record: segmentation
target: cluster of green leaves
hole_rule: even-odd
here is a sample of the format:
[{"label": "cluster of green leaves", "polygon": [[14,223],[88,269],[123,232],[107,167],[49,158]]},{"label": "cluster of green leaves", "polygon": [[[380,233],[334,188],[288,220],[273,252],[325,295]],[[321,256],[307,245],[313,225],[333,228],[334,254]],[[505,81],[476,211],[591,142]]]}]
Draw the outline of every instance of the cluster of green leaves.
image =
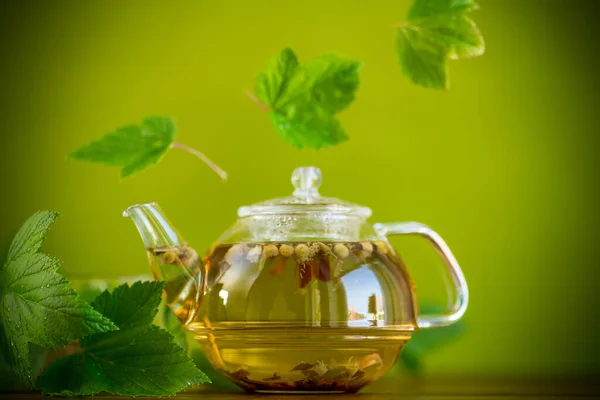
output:
[{"label": "cluster of green leaves", "polygon": [[64,357],[53,362],[37,380],[36,385],[44,390],[44,393],[64,395],[93,395],[104,391],[124,395],[139,396],[164,396],[173,395],[192,384],[207,382],[208,378],[199,370],[181,347],[172,341],[173,337],[170,333],[151,324],[158,310],[164,283],[160,282],[137,282],[130,287],[126,284],[118,287],[111,293],[105,291],[91,303],[92,307],[110,319],[118,326],[119,330],[115,332],[93,334],[81,340],[82,352]]},{"label": "cluster of green leaves", "polygon": [[39,252],[47,230],[57,216],[55,212],[38,212],[29,218],[17,233],[9,247],[6,257],[0,269],[0,311],[1,315],[0,328],[1,347],[5,360],[14,366],[15,373],[23,380],[32,382],[32,372],[29,353],[29,342],[45,348],[54,348],[63,346],[76,339],[95,333],[111,331],[117,329],[113,323],[82,300],[78,296],[71,287],[69,281],[58,273],[60,261],[48,255]]},{"label": "cluster of green leaves", "polygon": [[80,148],[69,155],[70,159],[100,163],[109,166],[121,167],[121,177],[124,178],[134,174],[158,162],[170,148],[175,147],[188,151],[202,160],[223,179],[227,179],[227,174],[199,151],[175,142],[176,126],[170,117],[151,116],[147,118],[139,125],[128,125],[120,128]]},{"label": "cluster of green leaves", "polygon": [[[260,106],[270,112],[271,120],[276,130],[285,141],[298,148],[308,147],[317,149],[330,147],[346,140],[348,136],[335,115],[347,108],[354,99],[359,83],[360,62],[344,58],[334,54],[321,55],[301,66],[293,50],[287,47],[270,61],[264,71],[256,77],[254,97]],[[428,88],[445,89],[449,87],[448,70],[448,61],[482,55],[485,48],[483,38],[467,13],[477,8],[475,0],[415,0],[408,13],[407,22],[398,27],[397,50],[404,75],[414,83]],[[121,167],[121,177],[127,177],[159,161],[171,147],[179,147],[199,157],[222,178],[226,180],[227,174],[199,151],[174,142],[176,128],[172,119],[167,117],[148,117],[139,125],[124,126],[85,146],[70,154],[71,159],[102,163],[109,166]]]},{"label": "cluster of green leaves", "polygon": [[408,13],[407,22],[399,26],[399,31],[397,41],[397,50],[401,65],[403,74],[414,83],[424,87],[438,89],[445,89],[449,88],[448,67],[448,60],[456,60],[481,55],[485,51],[484,41],[474,22],[466,14],[477,8],[477,4],[472,0],[415,0]]},{"label": "cluster of green leaves", "polygon": [[321,55],[301,66],[294,52],[289,48],[285,48],[270,61],[265,70],[257,76],[255,84],[255,94],[258,99],[270,112],[271,119],[279,135],[288,143],[298,148],[309,147],[317,149],[329,147],[346,140],[347,135],[335,115],[347,108],[354,99],[359,83],[360,62],[344,58],[334,54]]},{"label": "cluster of green leaves", "polygon": [[151,324],[160,302],[164,284],[160,282],[138,282],[131,286],[123,285],[111,292],[105,291],[90,304],[81,299],[71,287],[70,282],[58,272],[60,261],[39,251],[49,226],[57,216],[55,212],[40,211],[30,217],[16,234],[0,267],[0,349],[4,365],[9,365],[13,374],[22,381],[32,384],[34,380],[30,350],[32,345],[52,349],[80,340],[81,352],[55,360],[34,383],[48,394],[56,394],[68,396],[97,394],[103,391],[122,395],[172,395],[193,384],[207,382],[208,378],[197,368],[181,347],[174,343],[171,334]]},{"label": "cluster of green leaves", "polygon": [[[359,82],[360,62],[343,58],[333,54],[319,56],[304,65],[300,64],[294,52],[290,48],[286,48],[274,57],[256,79],[254,95],[260,107],[269,111],[276,130],[285,141],[298,148],[309,147],[319,149],[333,146],[349,138],[335,115],[347,107],[354,99]],[[403,74],[415,84],[428,88],[447,89],[449,85],[448,72],[448,61],[482,55],[485,48],[483,38],[475,24],[466,14],[478,7],[473,0],[415,0],[408,13],[407,23],[398,26],[397,50]]]}]

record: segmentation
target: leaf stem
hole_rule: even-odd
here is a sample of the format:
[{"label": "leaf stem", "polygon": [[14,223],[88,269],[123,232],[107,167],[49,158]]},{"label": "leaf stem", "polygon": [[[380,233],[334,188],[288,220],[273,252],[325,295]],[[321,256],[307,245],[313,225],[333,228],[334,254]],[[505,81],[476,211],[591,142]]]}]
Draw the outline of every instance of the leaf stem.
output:
[{"label": "leaf stem", "polygon": [[248,90],[244,90],[244,92],[258,107],[264,111],[270,111],[270,108],[260,101],[252,92]]},{"label": "leaf stem", "polygon": [[213,162],[205,155],[201,152],[195,149],[180,143],[175,142],[171,144],[171,148],[177,148],[185,151],[192,154],[200,159],[212,169],[221,179],[226,180],[228,176],[227,173],[218,166]]}]

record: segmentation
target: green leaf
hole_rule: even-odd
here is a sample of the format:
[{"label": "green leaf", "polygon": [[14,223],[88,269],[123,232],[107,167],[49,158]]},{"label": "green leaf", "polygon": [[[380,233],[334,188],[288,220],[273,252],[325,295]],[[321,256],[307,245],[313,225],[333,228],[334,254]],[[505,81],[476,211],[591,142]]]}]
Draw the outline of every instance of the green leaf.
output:
[{"label": "green leaf", "polygon": [[52,363],[36,382],[36,386],[42,388],[45,394],[68,396],[93,395],[103,391],[114,394],[134,396],[171,396],[193,384],[210,382],[206,375],[199,370],[181,347],[173,343],[173,335],[150,323],[156,314],[164,284],[153,282],[138,282],[131,286],[123,285],[117,288],[111,293],[105,292],[93,302],[93,307],[115,321],[120,328],[119,331],[95,334],[86,338],[81,342],[83,352],[59,359]]},{"label": "green leaf", "polygon": [[155,281],[145,282],[138,281],[130,286],[122,285],[115,288],[112,292],[104,291],[91,303],[94,309],[111,319],[120,329],[140,325],[147,325],[151,324],[157,312],[158,306],[161,301],[161,294],[165,284],[164,282]]},{"label": "green leaf", "polygon": [[[36,253],[40,248],[44,241],[46,232],[48,231],[49,227],[59,214],[56,212],[42,211],[38,211],[28,218],[15,235],[9,247],[4,264],[8,264],[23,255]],[[4,269],[1,263],[0,265],[0,270]]]},{"label": "green leaf", "polygon": [[184,349],[188,350],[187,338],[185,328],[168,306],[163,302],[162,319],[163,325],[166,330],[174,336],[174,342]]},{"label": "green leaf", "polygon": [[269,63],[266,70],[262,72],[257,76],[255,86],[255,93],[259,100],[269,107],[274,108],[280,97],[285,91],[288,83],[291,78],[296,72],[299,66],[298,60],[294,52],[290,48],[286,48],[276,55]]},{"label": "green leaf", "polygon": [[447,71],[446,56],[443,50],[441,50],[433,44],[421,40],[420,34],[416,31],[408,27],[404,29],[400,29],[400,33],[397,39],[397,48],[403,74],[414,83],[427,88],[444,89],[447,87]]},{"label": "green leaf", "polygon": [[477,5],[474,0],[415,0],[408,13],[408,19],[413,20],[421,18],[452,15],[464,13],[476,9]]},{"label": "green leaf", "polygon": [[[5,360],[2,352],[0,350],[0,392],[5,391],[24,391],[30,389],[30,383],[22,381],[17,374],[13,371],[13,367]],[[29,349],[32,371],[32,376],[37,376],[44,366],[47,355],[47,350],[31,343],[29,345]]]},{"label": "green leaf", "polygon": [[44,390],[44,394],[50,394],[71,397],[97,394],[105,389],[103,383],[107,378],[104,372],[94,359],[82,353],[78,353],[70,356],[60,358],[54,361],[47,367],[45,371],[36,381],[36,387],[42,387]]},{"label": "green leaf", "polygon": [[354,99],[359,82],[360,63],[334,54],[327,54],[319,56],[300,67],[295,54],[289,49],[285,49],[271,61],[267,70],[258,76],[255,91],[257,98],[271,109],[271,119],[276,130],[285,141],[298,148],[309,147],[317,149],[330,147],[347,139],[347,136],[336,117],[336,114],[348,107]]},{"label": "green leaf", "polygon": [[32,382],[32,372],[29,348],[30,342],[46,348],[55,348],[92,333],[109,331],[117,329],[115,325],[78,297],[65,277],[58,273],[61,261],[42,253],[36,253],[42,243],[44,235],[57,213],[47,212],[38,212],[27,221],[15,236],[0,272],[0,345],[5,361],[11,365],[20,380]]},{"label": "green leaf", "polygon": [[399,362],[405,369],[413,374],[418,375],[422,372],[423,368],[422,354],[419,353],[413,350],[412,347],[405,346],[400,355]]},{"label": "green leaf", "polygon": [[[429,329],[423,329],[418,331],[411,339],[411,340],[407,346],[412,348],[419,352],[428,352],[440,347],[462,335],[465,329],[465,324],[463,320],[460,320],[452,324],[444,327]],[[443,314],[446,308],[430,304],[425,304],[420,307],[421,314]]]},{"label": "green leaf", "polygon": [[[461,336],[465,329],[465,324],[462,320],[448,326],[432,329],[423,329],[414,334],[411,339],[405,346],[399,360],[399,364],[412,373],[418,375],[424,370],[424,363],[423,359],[430,353]],[[421,314],[439,314],[445,312],[445,308],[426,304],[421,307]]]},{"label": "green leaf", "polygon": [[290,84],[289,93],[283,95],[289,97],[285,105],[290,106],[305,103],[309,104],[313,103],[331,114],[336,114],[348,107],[354,99],[359,83],[359,74],[362,64],[357,61],[343,58],[334,54],[326,54],[317,57],[307,63],[296,75]]},{"label": "green leaf", "polygon": [[71,153],[69,157],[76,160],[100,163],[110,166],[117,166],[122,167],[121,174],[123,178],[138,172],[159,161],[170,147],[174,140],[176,128],[170,117],[149,117],[143,121],[141,125],[131,125],[120,128],[85,146]]},{"label": "green leaf", "polygon": [[290,144],[300,149],[304,147],[308,147],[318,149],[330,147],[343,141],[348,138],[341,125],[337,119],[317,107],[311,109],[306,109],[296,112],[294,108],[287,108],[288,115],[280,112],[271,112],[271,119],[277,131],[282,138]]},{"label": "green leaf", "polygon": [[422,330],[415,334],[407,346],[413,349],[418,353],[426,353],[441,347],[451,341],[463,334],[465,328],[463,322],[458,322],[448,326],[439,328]]},{"label": "green leaf", "polygon": [[485,47],[483,39],[474,22],[465,14],[476,8],[476,4],[470,0],[415,0],[408,14],[408,22],[400,26],[396,46],[402,69],[403,74],[414,83],[424,87],[439,89],[447,89],[449,85],[447,69],[448,60],[454,60],[478,56],[484,53]]},{"label": "green leaf", "polygon": [[484,44],[483,39],[475,24],[471,19],[464,15],[447,16],[432,17],[426,20],[423,20],[420,26],[422,36],[431,43],[438,44],[438,47],[446,51],[449,58],[455,60],[481,55],[484,51]]}]

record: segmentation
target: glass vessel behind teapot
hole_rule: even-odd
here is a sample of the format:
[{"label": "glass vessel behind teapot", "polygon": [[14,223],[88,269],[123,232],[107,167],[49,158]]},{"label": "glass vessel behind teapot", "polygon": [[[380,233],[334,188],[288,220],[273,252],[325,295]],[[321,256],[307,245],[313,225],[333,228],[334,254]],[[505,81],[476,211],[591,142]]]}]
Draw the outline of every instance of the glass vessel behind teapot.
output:
[{"label": "glass vessel behind teapot", "polygon": [[[354,392],[385,374],[395,363],[403,347],[417,329],[448,325],[462,316],[468,303],[467,286],[458,264],[442,239],[429,228],[417,223],[369,224],[370,209],[319,195],[320,173],[315,167],[298,168],[291,179],[296,189],[293,196],[268,201],[240,208],[237,222],[218,239],[202,259],[170,224],[156,204],[131,206],[126,213],[133,218],[146,245],[148,257],[155,277],[167,281],[165,299],[177,317],[202,345],[208,359],[221,374],[250,392],[283,393],[321,392],[332,393]],[[389,234],[416,234],[428,238],[449,268],[457,290],[455,305],[447,314],[419,317],[414,287],[406,266],[386,239]]]}]

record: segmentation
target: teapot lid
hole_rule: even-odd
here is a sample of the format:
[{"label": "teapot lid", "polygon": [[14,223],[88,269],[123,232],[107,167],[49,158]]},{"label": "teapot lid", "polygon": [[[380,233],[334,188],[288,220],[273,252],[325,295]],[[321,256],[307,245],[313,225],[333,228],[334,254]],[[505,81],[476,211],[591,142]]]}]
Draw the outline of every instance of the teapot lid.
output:
[{"label": "teapot lid", "polygon": [[310,167],[299,167],[294,170],[292,176],[291,181],[295,189],[291,196],[272,199],[253,204],[254,205],[243,206],[238,209],[238,216],[243,217],[259,215],[290,214],[323,213],[340,214],[356,216],[367,218],[373,213],[370,208],[358,205],[335,198],[321,196],[318,191],[322,178],[321,171],[316,167],[308,166]]}]

